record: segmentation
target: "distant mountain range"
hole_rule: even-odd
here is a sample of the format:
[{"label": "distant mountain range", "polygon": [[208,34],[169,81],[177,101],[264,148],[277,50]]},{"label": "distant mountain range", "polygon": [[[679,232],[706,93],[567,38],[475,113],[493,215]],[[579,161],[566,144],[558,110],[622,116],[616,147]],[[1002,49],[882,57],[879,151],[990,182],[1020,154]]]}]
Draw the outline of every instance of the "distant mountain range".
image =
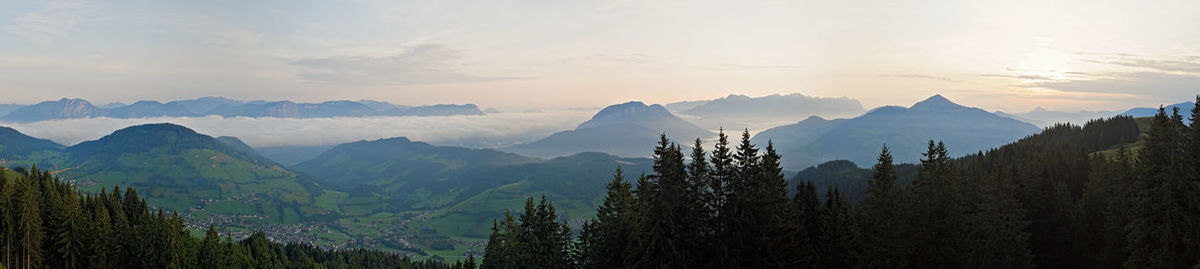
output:
[{"label": "distant mountain range", "polygon": [[13,122],[32,122],[48,120],[100,117],[124,118],[171,117],[182,117],[216,115],[227,117],[257,117],[302,118],[388,116],[439,116],[462,115],[481,115],[485,113],[473,104],[455,105],[451,104],[411,107],[370,100],[350,101],[330,101],[319,103],[297,103],[290,101],[241,101],[217,97],[207,97],[197,99],[173,101],[165,103],[154,101],[139,101],[128,105],[116,103],[98,107],[83,99],[62,99],[55,101],[46,101],[37,104],[12,108],[13,105],[0,105],[0,112],[12,109],[1,116],[0,121]]},{"label": "distant mountain range", "polygon": [[800,94],[781,95],[777,94],[759,97],[732,94],[728,96],[713,100],[677,102],[665,105],[671,111],[709,130],[715,130],[722,127],[728,130],[740,130],[747,128],[754,130],[777,126],[782,123],[791,123],[812,116],[829,117],[833,118],[854,116],[859,115],[865,111],[859,101],[847,97],[835,98],[812,97]]},{"label": "distant mountain range", "polygon": [[716,134],[699,127],[674,115],[661,105],[647,105],[641,102],[634,101],[606,107],[596,114],[589,120],[578,125],[576,129],[553,134],[546,138],[532,142],[508,147],[500,150],[529,156],[542,157],[555,157],[566,156],[584,152],[600,152],[627,157],[648,157],[652,155],[654,146],[660,134],[665,134],[674,141],[681,142],[684,146],[691,145],[691,141],[697,138],[708,139]]},{"label": "distant mountain range", "polygon": [[[1191,121],[1190,116],[1191,112],[1196,106],[1195,102],[1184,102],[1165,106],[1164,108],[1169,116],[1172,112],[1174,108],[1179,108],[1180,114],[1184,116],[1184,123],[1190,124]],[[1119,114],[1121,115],[1137,117],[1151,117],[1158,113],[1158,107],[1153,108],[1134,108]]]},{"label": "distant mountain range", "polygon": [[1015,119],[1034,124],[1042,128],[1048,127],[1060,123],[1068,123],[1076,125],[1082,125],[1086,123],[1090,120],[1111,117],[1118,114],[1118,111],[1076,111],[1074,112],[1049,110],[1041,107],[1038,107],[1028,112],[1020,113],[1007,113],[999,111],[995,112],[995,114]]},{"label": "distant mountain range", "polygon": [[874,109],[864,115],[849,119],[831,121],[818,118],[811,118],[794,124],[772,128],[755,135],[752,141],[763,146],[769,139],[778,144],[783,156],[782,163],[784,168],[798,170],[831,160],[849,160],[861,166],[866,166],[874,163],[881,146],[887,144],[898,162],[916,162],[930,140],[944,141],[952,154],[958,156],[983,150],[1009,143],[1038,132],[1039,128],[1034,125],[974,108],[958,105],[940,95],[935,95],[908,108],[892,106],[887,106]]}]

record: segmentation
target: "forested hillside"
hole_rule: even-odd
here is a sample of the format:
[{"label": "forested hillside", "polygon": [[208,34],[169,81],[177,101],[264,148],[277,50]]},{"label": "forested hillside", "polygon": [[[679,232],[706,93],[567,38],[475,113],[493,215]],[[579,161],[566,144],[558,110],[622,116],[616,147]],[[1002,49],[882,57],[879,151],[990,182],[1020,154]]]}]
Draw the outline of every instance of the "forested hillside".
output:
[{"label": "forested hillside", "polygon": [[117,187],[94,194],[83,194],[48,171],[34,167],[24,174],[8,170],[0,171],[0,268],[475,268],[473,258],[452,265],[433,260],[415,261],[396,253],[373,250],[328,250],[301,243],[282,244],[270,241],[264,234],[256,232],[246,238],[233,239],[210,227],[203,237],[195,237],[185,228],[183,219],[173,213],[164,212],[140,198],[136,190],[128,188],[123,192]]},{"label": "forested hillside", "polygon": [[[1200,199],[1200,125],[1185,125],[1181,112],[1160,110],[1151,121],[1134,156],[1127,147],[1139,139],[1138,123],[1128,116],[1093,121],[1083,127],[1062,124],[1012,144],[956,160],[951,158],[944,143],[929,141],[911,184],[901,184],[894,158],[886,146],[880,151],[862,201],[853,205],[837,186],[819,191],[811,181],[799,185],[794,195],[788,196],[775,149],[769,142],[761,154],[745,133],[737,148],[731,148],[723,133],[710,155],[697,142],[689,158],[664,136],[655,151],[653,173],[636,178],[636,188],[617,170],[595,217],[575,232],[559,219],[552,202],[528,200],[524,212],[510,212],[494,223],[482,268],[509,268],[532,265],[543,268],[946,268],[1196,268],[1200,263]],[[1192,110],[1190,118],[1200,118],[1200,109]],[[1114,155],[1100,152],[1115,148]]]}]

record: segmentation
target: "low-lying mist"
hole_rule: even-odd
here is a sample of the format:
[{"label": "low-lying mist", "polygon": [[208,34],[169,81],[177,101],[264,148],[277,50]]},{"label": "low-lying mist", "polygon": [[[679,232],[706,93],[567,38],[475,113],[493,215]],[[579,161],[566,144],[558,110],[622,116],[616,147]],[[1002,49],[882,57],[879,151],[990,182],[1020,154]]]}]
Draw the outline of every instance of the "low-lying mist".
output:
[{"label": "low-lying mist", "polygon": [[558,131],[573,129],[578,124],[588,119],[596,111],[574,110],[559,110],[516,113],[494,113],[485,115],[416,117],[412,116],[394,117],[349,117],[302,119],[288,118],[263,118],[206,116],[202,117],[166,117],[131,119],[99,118],[56,120],[27,123],[14,123],[0,122],[1,126],[8,126],[33,137],[49,139],[64,145],[73,145],[84,141],[97,139],[116,130],[131,126],[152,123],[172,123],[188,127],[200,133],[212,136],[235,136],[253,147],[304,146],[331,145],[355,141],[395,137],[403,137],[432,144],[483,148],[498,147],[538,140]]}]

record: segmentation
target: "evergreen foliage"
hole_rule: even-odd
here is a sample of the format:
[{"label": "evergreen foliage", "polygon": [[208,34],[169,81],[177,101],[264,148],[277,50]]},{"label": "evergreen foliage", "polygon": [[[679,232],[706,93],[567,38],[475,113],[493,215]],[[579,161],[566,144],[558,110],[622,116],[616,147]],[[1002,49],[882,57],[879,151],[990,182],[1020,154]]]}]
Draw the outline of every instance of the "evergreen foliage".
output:
[{"label": "evergreen foliage", "polygon": [[[398,254],[372,250],[326,250],[306,244],[272,242],[260,231],[238,242],[228,237],[222,238],[216,228],[210,227],[203,238],[193,238],[178,215],[155,209],[140,198],[136,190],[128,188],[123,192],[117,187],[94,194],[79,193],[71,184],[35,166],[28,170],[28,175],[0,170],[0,267],[5,268],[373,268],[475,268],[471,258],[464,264],[449,265],[438,261],[413,261]],[[560,232],[558,238],[566,238]]]}]

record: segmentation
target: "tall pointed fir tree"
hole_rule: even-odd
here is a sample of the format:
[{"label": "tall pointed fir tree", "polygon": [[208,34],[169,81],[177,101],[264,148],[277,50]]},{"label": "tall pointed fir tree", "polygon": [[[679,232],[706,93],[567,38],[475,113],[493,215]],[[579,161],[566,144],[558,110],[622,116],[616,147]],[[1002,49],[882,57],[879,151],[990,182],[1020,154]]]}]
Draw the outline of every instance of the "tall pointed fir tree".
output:
[{"label": "tall pointed fir tree", "polygon": [[625,267],[629,265],[627,257],[631,256],[630,249],[636,227],[636,214],[631,182],[624,181],[623,170],[618,168],[612,179],[607,185],[607,194],[597,212],[595,221],[589,225],[594,230],[590,235],[590,242],[584,252],[590,268],[614,268]]},{"label": "tall pointed fir tree", "polygon": [[927,151],[921,161],[917,176],[910,187],[909,197],[906,204],[910,213],[905,219],[904,231],[908,237],[904,241],[908,266],[951,268],[963,267],[961,260],[965,255],[964,237],[966,218],[964,201],[958,189],[960,184],[958,169],[948,155],[944,143],[930,141]]},{"label": "tall pointed fir tree", "polygon": [[900,248],[901,235],[896,228],[904,214],[901,210],[903,195],[897,181],[897,174],[889,148],[885,145],[878,156],[873,175],[868,184],[865,198],[858,203],[859,221],[863,246],[863,257],[872,257],[864,260],[863,266],[869,268],[898,268],[904,258]]},{"label": "tall pointed fir tree", "polygon": [[1138,181],[1137,186],[1138,193],[1133,206],[1128,235],[1130,255],[1124,266],[1131,268],[1184,268],[1196,265],[1200,258],[1200,231],[1195,227],[1200,227],[1200,190],[1193,165],[1189,161],[1182,117],[1176,108],[1172,116],[1167,116],[1162,107],[1155,116],[1137,164]]},{"label": "tall pointed fir tree", "polygon": [[804,235],[797,238],[799,247],[796,251],[799,252],[797,258],[800,263],[814,265],[817,261],[818,257],[816,245],[820,231],[819,219],[821,210],[821,199],[813,182],[808,180],[803,180],[797,185],[797,189],[793,197],[792,203],[794,218],[800,230],[798,233]]},{"label": "tall pointed fir tree", "polygon": [[695,209],[687,202],[686,191],[687,187],[685,167],[683,163],[681,149],[662,135],[658,145],[655,149],[653,170],[654,174],[647,176],[646,185],[639,185],[637,195],[639,210],[639,220],[637,238],[637,247],[641,252],[637,266],[662,267],[693,267],[692,264],[699,261],[693,255],[696,245],[695,236],[698,232],[691,218]]},{"label": "tall pointed fir tree", "polygon": [[818,238],[816,245],[818,252],[818,268],[853,268],[860,267],[861,257],[861,246],[858,234],[859,229],[855,220],[852,207],[849,201],[838,189],[831,187],[827,192],[825,202],[822,206],[818,216]]}]

